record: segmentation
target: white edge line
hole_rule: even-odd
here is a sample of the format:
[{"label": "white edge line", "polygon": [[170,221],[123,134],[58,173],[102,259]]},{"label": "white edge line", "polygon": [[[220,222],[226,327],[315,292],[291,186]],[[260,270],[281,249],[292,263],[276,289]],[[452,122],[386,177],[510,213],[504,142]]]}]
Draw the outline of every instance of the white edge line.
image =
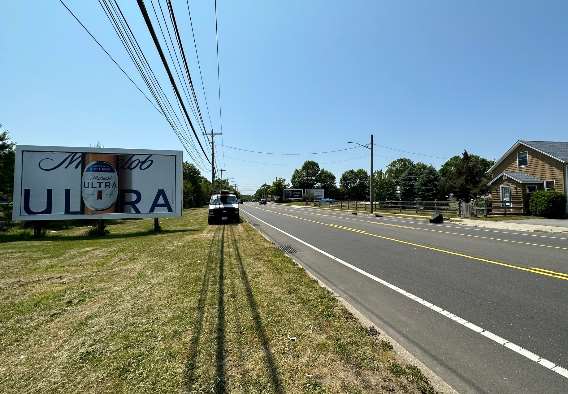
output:
[{"label": "white edge line", "polygon": [[430,309],[471,330],[482,335],[496,343],[507,348],[528,359],[535,362],[551,371],[556,373],[561,376],[568,379],[568,370],[497,335],[429,302],[390,283],[361,269],[310,244],[303,240],[276,227],[257,217],[249,212],[244,212],[248,215],[279,232],[312,249],[336,262],[341,264],[376,282],[381,284],[406,297],[425,306]]}]

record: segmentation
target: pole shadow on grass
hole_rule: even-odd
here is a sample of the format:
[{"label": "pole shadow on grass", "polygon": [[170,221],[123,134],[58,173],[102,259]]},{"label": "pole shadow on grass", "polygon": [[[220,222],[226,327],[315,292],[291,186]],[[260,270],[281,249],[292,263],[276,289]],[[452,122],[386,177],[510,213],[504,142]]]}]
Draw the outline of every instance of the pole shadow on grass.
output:
[{"label": "pole shadow on grass", "polygon": [[242,258],[237,242],[237,240],[232,227],[230,227],[230,233],[231,239],[235,253],[241,280],[243,284],[248,304],[253,317],[256,334],[260,341],[263,350],[266,366],[268,370],[273,390],[277,393],[284,393],[281,380],[276,362],[272,353],[266,332],[264,328],[256,300],[253,293],[252,289]]},{"label": "pole shadow on grass", "polygon": [[225,310],[224,295],[225,291],[224,284],[224,262],[225,264],[224,248],[225,226],[223,226],[221,234],[219,263],[217,305],[217,317],[216,340],[216,376],[218,381],[215,392],[218,393],[225,393],[225,361],[226,357],[225,340]]},{"label": "pole shadow on grass", "polygon": [[193,329],[193,333],[189,347],[189,357],[186,363],[184,374],[184,390],[190,393],[195,383],[195,371],[197,367],[197,359],[200,341],[202,335],[203,325],[205,314],[205,307],[211,279],[211,271],[216,255],[217,245],[219,240],[220,228],[216,227],[209,247],[207,259],[205,264],[197,306],[197,310]]}]

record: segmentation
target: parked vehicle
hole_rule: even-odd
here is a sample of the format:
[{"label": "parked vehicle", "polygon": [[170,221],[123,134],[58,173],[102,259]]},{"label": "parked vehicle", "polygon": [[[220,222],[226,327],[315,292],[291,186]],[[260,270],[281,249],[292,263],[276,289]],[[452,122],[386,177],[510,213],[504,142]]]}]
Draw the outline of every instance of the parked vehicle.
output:
[{"label": "parked vehicle", "polygon": [[239,205],[237,197],[233,194],[223,190],[221,193],[212,195],[209,203],[208,224],[222,223],[227,222],[237,223],[240,221],[239,210]]},{"label": "parked vehicle", "polygon": [[264,205],[268,204],[267,203],[267,200],[265,199],[260,199],[259,202],[259,204]]}]

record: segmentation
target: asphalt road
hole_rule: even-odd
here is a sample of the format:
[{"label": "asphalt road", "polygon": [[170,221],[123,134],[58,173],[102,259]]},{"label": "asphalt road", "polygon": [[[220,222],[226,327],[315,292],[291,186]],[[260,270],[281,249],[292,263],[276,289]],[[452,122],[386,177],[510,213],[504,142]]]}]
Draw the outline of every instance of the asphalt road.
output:
[{"label": "asphalt road", "polygon": [[454,224],[433,225],[422,219],[387,217],[382,218],[311,208],[247,203],[241,209],[243,216],[288,252],[306,268],[373,321],[459,392],[532,393],[568,393],[568,346],[568,240],[565,235],[530,233],[473,228]]}]

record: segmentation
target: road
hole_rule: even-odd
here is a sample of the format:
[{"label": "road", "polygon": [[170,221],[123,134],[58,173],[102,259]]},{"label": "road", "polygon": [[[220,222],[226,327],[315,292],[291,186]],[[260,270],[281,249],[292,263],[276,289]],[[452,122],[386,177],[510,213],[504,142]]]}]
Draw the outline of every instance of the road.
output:
[{"label": "road", "polygon": [[564,235],[492,230],[449,224],[435,225],[421,219],[390,217],[379,218],[308,207],[296,207],[272,204],[262,205],[247,202],[241,210],[244,217],[289,253],[308,270],[375,323],[459,392],[538,393],[568,392],[568,337],[568,241]]}]

